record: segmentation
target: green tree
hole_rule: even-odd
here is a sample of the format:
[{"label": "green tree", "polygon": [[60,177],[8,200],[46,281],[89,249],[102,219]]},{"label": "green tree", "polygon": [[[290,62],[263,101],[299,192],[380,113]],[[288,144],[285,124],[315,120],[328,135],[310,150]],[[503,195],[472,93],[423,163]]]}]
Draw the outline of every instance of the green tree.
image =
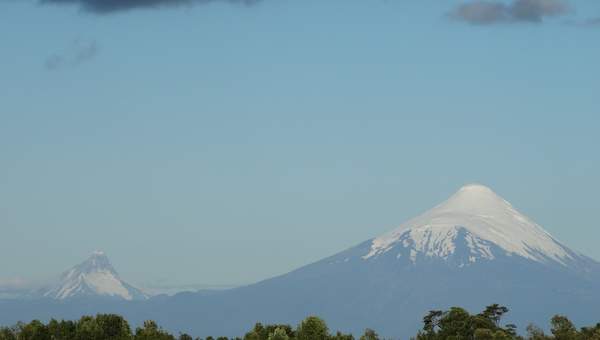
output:
[{"label": "green tree", "polygon": [[579,334],[578,334],[577,330],[573,324],[567,317],[559,315],[555,315],[551,320],[551,331],[554,336],[555,340],[575,340],[579,338]]},{"label": "green tree", "polygon": [[326,340],[328,337],[328,328],[324,320],[318,317],[314,316],[310,316],[301,322],[297,329],[296,336],[298,340]]},{"label": "green tree", "polygon": [[360,340],[378,340],[380,339],[378,335],[374,330],[367,328],[364,333],[360,338]]},{"label": "green tree", "polygon": [[[245,340],[261,340],[260,337],[259,333],[257,333],[257,332],[253,330],[245,334],[244,339]],[[208,338],[206,339],[208,340]]]},{"label": "green tree", "polygon": [[501,330],[498,330],[494,331],[490,329],[475,329],[473,339],[476,340],[510,340],[514,338],[509,334]]},{"label": "green tree", "polygon": [[583,327],[580,332],[583,339],[590,340],[600,340],[600,322],[593,327]]},{"label": "green tree", "polygon": [[285,324],[272,324],[264,326],[263,330],[261,334],[261,340],[268,340],[269,336],[275,332],[279,328],[280,332],[284,332],[288,337],[289,338],[294,338],[295,336],[293,328],[289,325]]},{"label": "green tree", "polygon": [[28,324],[21,324],[19,332],[18,340],[50,340],[50,334],[47,326],[38,320],[34,320]]},{"label": "green tree", "polygon": [[446,311],[441,311],[437,310],[431,311],[423,318],[423,328],[417,335],[416,340],[469,340],[473,339],[478,340],[493,340],[516,339],[515,325],[508,325],[504,328],[500,327],[500,322],[503,315],[508,312],[508,308],[495,304],[489,306],[482,312],[476,315],[471,315],[464,309],[457,307],[453,307]]},{"label": "green tree", "polygon": [[6,327],[0,327],[0,340],[17,340],[15,332],[13,329]]},{"label": "green tree", "polygon": [[480,315],[488,319],[493,322],[498,328],[499,324],[499,323],[503,315],[507,313],[509,310],[507,307],[498,305],[499,304],[493,304],[486,307],[486,308]]},{"label": "green tree", "polygon": [[71,340],[75,339],[76,335],[77,324],[75,322],[68,320],[70,321],[61,320],[63,321],[58,321],[52,318],[47,325],[51,338],[51,339],[62,340]]},{"label": "green tree", "polygon": [[439,333],[440,339],[449,339],[453,338],[460,339],[469,339],[472,335],[472,331],[474,331],[471,326],[471,315],[464,309],[457,307],[453,307],[448,311],[447,311],[439,321],[439,326],[440,328]]},{"label": "green tree", "polygon": [[102,340],[125,340],[130,339],[132,335],[130,326],[126,320],[121,316],[113,314],[100,314],[96,316],[96,323],[100,329],[101,335]]},{"label": "green tree", "polygon": [[531,324],[526,327],[527,334],[527,339],[532,340],[545,340],[549,339],[545,334],[543,330],[536,326],[532,324]]},{"label": "green tree", "polygon": [[84,316],[76,323],[75,336],[75,340],[102,340],[101,333],[101,329],[94,318],[90,316]]},{"label": "green tree", "polygon": [[337,331],[336,334],[330,337],[331,340],[354,340],[354,336],[351,334],[345,334],[339,331]]},{"label": "green tree", "polygon": [[424,323],[422,335],[428,337],[433,337],[436,333],[438,329],[440,324],[440,320],[443,315],[443,312],[439,310],[431,310],[423,319],[423,325]]},{"label": "green tree", "polygon": [[277,327],[268,337],[268,340],[288,340],[290,339],[285,329]]},{"label": "green tree", "polygon": [[494,338],[494,334],[492,330],[488,329],[484,329],[480,328],[481,329],[476,329],[474,333],[474,340],[493,340]]},{"label": "green tree", "polygon": [[143,327],[136,329],[135,340],[175,340],[174,336],[173,336],[159,328],[157,324],[153,321],[149,320],[150,321],[145,321]]},{"label": "green tree", "polygon": [[256,323],[252,331],[248,332],[244,337],[244,340],[267,340],[267,339],[269,335],[268,330],[259,322],[260,323]]}]

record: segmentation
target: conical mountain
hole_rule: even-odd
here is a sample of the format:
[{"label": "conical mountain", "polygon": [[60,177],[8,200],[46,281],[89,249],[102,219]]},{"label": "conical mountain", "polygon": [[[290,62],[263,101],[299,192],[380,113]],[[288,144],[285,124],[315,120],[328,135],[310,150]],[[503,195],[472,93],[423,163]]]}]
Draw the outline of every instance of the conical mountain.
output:
[{"label": "conical mountain", "polygon": [[350,330],[358,335],[366,326],[375,329],[387,338],[408,339],[421,327],[422,316],[431,310],[461,305],[476,312],[493,303],[504,304],[512,310],[507,319],[524,329],[531,321],[544,326],[554,314],[566,314],[582,324],[592,324],[600,313],[600,266],[598,262],[572,251],[490,189],[482,185],[474,184],[462,187],[447,200],[421,215],[402,224],[392,231],[334,255],[286,274],[251,285],[212,295],[186,294],[173,297],[167,304],[168,314],[164,309],[152,316],[175,329],[198,330],[233,336],[241,334],[257,321],[295,324],[308,315],[320,315],[328,321],[332,329]]},{"label": "conical mountain", "polygon": [[43,296],[60,300],[79,298],[113,298],[127,300],[141,300],[149,298],[146,294],[122,280],[110,262],[107,256],[101,251],[95,251],[88,259],[63,273],[60,277],[59,282],[49,289],[43,292]]}]

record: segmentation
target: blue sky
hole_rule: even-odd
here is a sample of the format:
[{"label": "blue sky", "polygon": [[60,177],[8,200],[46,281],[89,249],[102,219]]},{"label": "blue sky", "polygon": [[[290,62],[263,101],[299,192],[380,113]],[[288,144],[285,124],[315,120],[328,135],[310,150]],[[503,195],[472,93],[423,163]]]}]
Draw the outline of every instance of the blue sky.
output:
[{"label": "blue sky", "polygon": [[33,1],[1,0],[0,5],[0,171],[0,229],[0,283],[16,279],[43,280],[86,258],[95,248],[105,250],[123,277],[142,285],[242,284],[273,276],[334,253],[386,231],[443,200],[465,183],[480,182],[488,185],[571,247],[600,260],[600,226],[596,212],[600,185],[599,89],[600,26],[591,24],[600,14],[600,2],[570,0],[568,12],[536,22],[502,21],[476,25],[449,16],[462,2],[334,0],[265,0],[251,6],[216,2],[171,8],[138,9],[99,14],[71,5],[40,4]]}]

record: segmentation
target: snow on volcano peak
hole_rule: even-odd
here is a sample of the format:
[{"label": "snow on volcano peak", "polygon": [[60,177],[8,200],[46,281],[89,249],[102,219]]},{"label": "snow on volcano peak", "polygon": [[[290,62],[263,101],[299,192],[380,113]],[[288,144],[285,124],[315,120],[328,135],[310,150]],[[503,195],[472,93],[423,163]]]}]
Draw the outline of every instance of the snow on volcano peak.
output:
[{"label": "snow on volcano peak", "polygon": [[142,292],[138,289],[121,280],[118,274],[111,264],[104,252],[100,251],[95,251],[87,260],[73,267],[62,274],[58,284],[43,293],[43,296],[61,300],[72,298],[85,297],[110,297],[128,300],[146,299],[147,295]]},{"label": "snow on volcano peak", "polygon": [[[492,259],[499,255],[515,255],[539,262],[553,261],[563,264],[574,256],[572,252],[555,240],[548,232],[515,209],[510,203],[499,196],[488,187],[478,184],[470,184],[461,188],[446,201],[421,215],[405,223],[388,233],[374,239],[369,252],[362,259],[369,259],[387,252],[398,245],[429,257],[437,256],[445,259],[456,251],[457,237],[461,235],[473,255],[470,259],[473,263],[477,258]],[[499,247],[505,254],[495,254],[492,250],[493,245]]]}]

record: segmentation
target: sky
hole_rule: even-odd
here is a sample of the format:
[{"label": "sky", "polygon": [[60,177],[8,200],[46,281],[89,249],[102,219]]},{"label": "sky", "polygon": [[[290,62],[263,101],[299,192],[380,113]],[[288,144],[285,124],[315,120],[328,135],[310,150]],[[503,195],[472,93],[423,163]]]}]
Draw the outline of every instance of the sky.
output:
[{"label": "sky", "polygon": [[272,277],[333,254],[385,232],[446,199],[464,184],[475,182],[486,184],[568,246],[600,261],[600,224],[596,210],[600,188],[600,114],[598,102],[600,71],[600,3],[594,1],[526,0],[502,1],[284,0],[240,1],[231,0],[0,0],[0,291],[46,282],[99,249],[105,251],[123,278],[142,287],[159,287],[241,285]]}]

